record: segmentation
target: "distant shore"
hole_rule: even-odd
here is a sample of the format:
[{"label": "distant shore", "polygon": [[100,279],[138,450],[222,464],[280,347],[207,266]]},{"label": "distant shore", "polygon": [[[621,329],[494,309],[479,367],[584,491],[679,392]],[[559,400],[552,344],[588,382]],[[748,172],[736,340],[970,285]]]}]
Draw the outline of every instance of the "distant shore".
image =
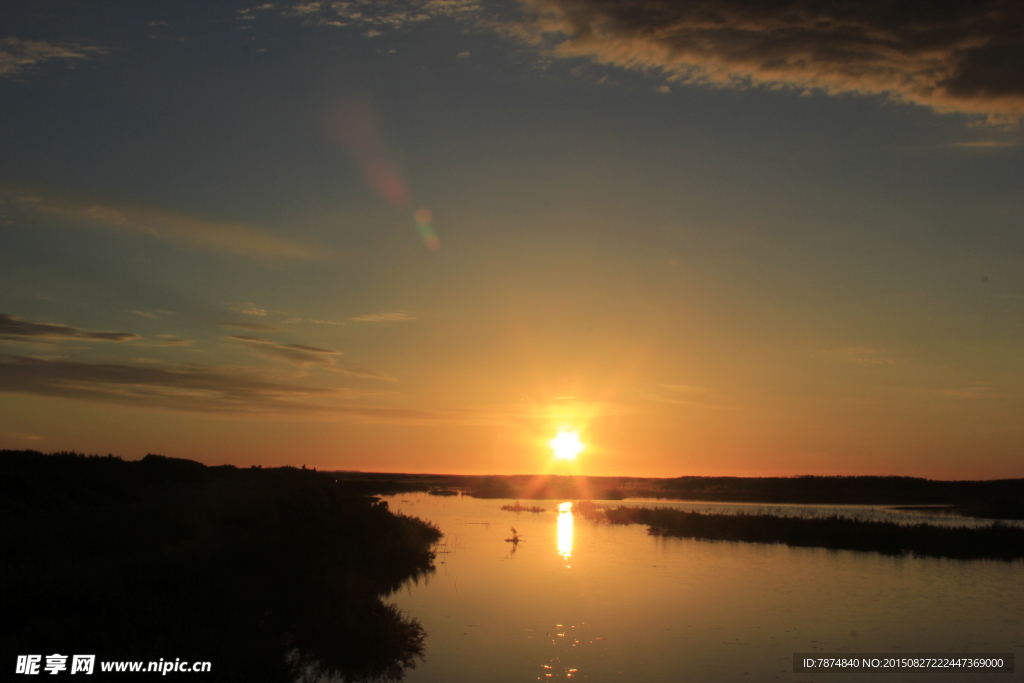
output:
[{"label": "distant shore", "polygon": [[874,505],[907,509],[925,509],[943,513],[980,518],[1015,520],[1024,519],[1024,479],[976,481],[942,481],[908,477],[856,476],[804,476],[757,478],[723,477],[638,478],[630,477],[573,477],[549,475],[467,475],[334,472],[334,476],[352,488],[383,493],[439,490],[456,491],[478,498],[526,500],[621,500],[627,498],[649,498],[686,501],[777,504]]}]

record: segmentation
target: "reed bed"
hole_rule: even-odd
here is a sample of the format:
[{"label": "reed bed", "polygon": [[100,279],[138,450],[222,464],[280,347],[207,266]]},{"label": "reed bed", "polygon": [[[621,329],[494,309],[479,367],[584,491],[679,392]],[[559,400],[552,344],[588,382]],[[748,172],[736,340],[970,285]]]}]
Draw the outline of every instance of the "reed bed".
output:
[{"label": "reed bed", "polygon": [[726,514],[684,511],[671,509],[624,506],[602,509],[594,505],[577,504],[579,514],[592,518],[604,519],[613,524],[643,524],[648,526],[649,533],[662,536],[775,544],[780,543],[795,547],[811,547],[879,553],[888,555],[972,559],[1018,560],[1024,557],[1024,529],[997,523],[982,528],[944,527],[925,524],[905,525],[888,522],[855,520],[836,515],[818,518],[785,517],[765,514]]}]

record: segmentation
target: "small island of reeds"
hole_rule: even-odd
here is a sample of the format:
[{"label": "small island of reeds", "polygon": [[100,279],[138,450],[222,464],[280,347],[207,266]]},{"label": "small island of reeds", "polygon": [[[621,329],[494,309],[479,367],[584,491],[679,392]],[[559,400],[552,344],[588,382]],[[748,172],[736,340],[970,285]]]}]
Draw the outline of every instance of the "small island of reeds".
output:
[{"label": "small island of reeds", "polygon": [[708,540],[735,541],[870,552],[899,556],[906,555],[960,559],[1018,560],[1024,557],[1024,528],[998,523],[981,527],[948,527],[923,524],[903,525],[890,522],[856,520],[837,516],[814,518],[785,517],[766,514],[726,514],[695,512],[672,509],[624,506],[603,509],[585,500],[573,507],[576,512],[588,518],[603,520],[613,524],[647,524],[649,533],[662,536]]},{"label": "small island of reeds", "polygon": [[460,495],[460,491],[451,488],[431,487],[426,491],[430,496],[451,497]]},{"label": "small island of reeds", "polygon": [[522,512],[539,513],[547,512],[547,509],[539,506],[526,506],[521,504],[517,499],[513,504],[500,506],[503,511],[509,511],[518,513]]}]

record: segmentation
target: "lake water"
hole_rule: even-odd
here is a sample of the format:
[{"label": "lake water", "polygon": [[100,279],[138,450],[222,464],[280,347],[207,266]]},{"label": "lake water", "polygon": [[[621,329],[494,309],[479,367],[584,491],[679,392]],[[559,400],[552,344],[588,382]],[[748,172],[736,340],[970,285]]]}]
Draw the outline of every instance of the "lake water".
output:
[{"label": "lake water", "polygon": [[[560,501],[523,501],[549,509],[543,513],[512,513],[499,509],[512,501],[404,494],[387,498],[391,509],[436,522],[444,533],[435,575],[392,596],[399,607],[422,623],[427,632],[426,659],[405,677],[411,683],[577,679],[593,681],[832,681],[1019,681],[1021,663],[1014,674],[966,672],[861,674],[857,673],[793,674],[792,653],[913,653],[926,652],[1015,653],[1019,659],[1024,643],[1024,562],[895,558],[869,553],[649,536],[642,525],[614,526],[558,512]],[[505,541],[513,526],[523,541],[516,546]]]}]

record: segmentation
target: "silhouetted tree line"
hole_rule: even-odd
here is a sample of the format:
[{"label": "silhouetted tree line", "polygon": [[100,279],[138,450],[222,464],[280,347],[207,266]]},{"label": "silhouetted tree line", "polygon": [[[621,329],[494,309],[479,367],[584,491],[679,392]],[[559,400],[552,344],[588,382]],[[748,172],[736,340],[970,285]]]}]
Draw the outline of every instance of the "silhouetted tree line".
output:
[{"label": "silhouetted tree line", "polygon": [[326,674],[347,681],[400,679],[424,652],[424,632],[421,625],[382,600],[394,590],[433,571],[433,545],[442,536],[435,525],[388,511],[386,502],[356,493],[327,473],[291,468],[241,469],[230,466],[208,467],[192,461],[148,455],[140,461],[66,453],[47,455],[25,451],[0,451],[0,545],[3,549],[0,633],[5,661],[12,663],[16,654],[94,654],[102,660],[211,660],[213,681],[292,681]]},{"label": "silhouetted tree line", "polygon": [[908,555],[962,559],[989,559],[1012,560],[1024,558],[1024,529],[999,523],[986,527],[943,527],[923,524],[915,525],[902,525],[890,522],[863,521],[835,516],[824,518],[800,518],[761,514],[723,514],[692,512],[673,509],[623,506],[602,510],[591,503],[573,506],[579,513],[594,519],[604,519],[614,524],[645,524],[651,534],[676,537],[766,543],[781,543],[791,546],[874,552],[891,555]]}]

